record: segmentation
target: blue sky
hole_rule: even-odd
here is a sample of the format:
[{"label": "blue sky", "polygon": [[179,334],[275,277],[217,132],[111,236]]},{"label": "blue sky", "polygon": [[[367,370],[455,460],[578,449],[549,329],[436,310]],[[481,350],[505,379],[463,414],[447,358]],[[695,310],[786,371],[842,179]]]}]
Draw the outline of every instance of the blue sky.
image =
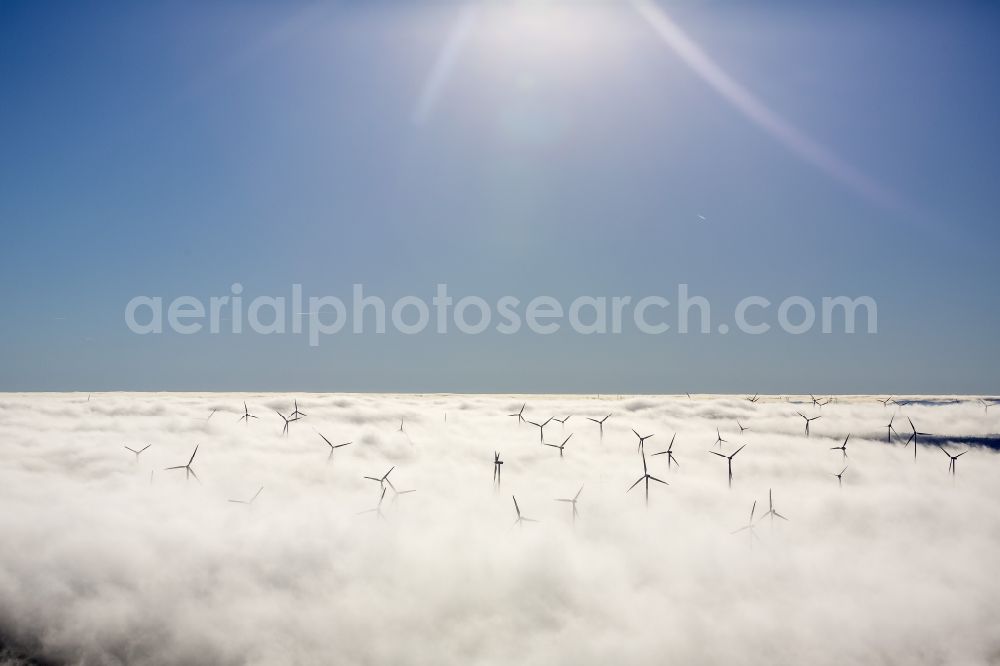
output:
[{"label": "blue sky", "polygon": [[[986,4],[728,2],[662,3],[656,6],[732,84],[861,179],[862,185],[813,160],[750,113],[666,41],[633,2],[516,1],[467,8],[459,3],[91,3],[85,8],[30,1],[0,5],[0,219],[5,233],[0,249],[0,390],[298,390],[656,392],[998,392],[1000,305],[997,268],[1000,143],[997,77],[999,11]],[[389,300],[411,293],[429,300],[440,281],[456,295],[555,297],[675,294],[678,282],[709,299],[721,319],[744,296],[873,296],[879,307],[879,334],[623,335],[336,335],[311,349],[302,336],[133,334],[124,326],[124,305],[134,296],[226,295],[234,281],[249,295],[284,295],[297,282],[310,294],[349,297],[353,282]],[[431,85],[433,104],[413,119]]]}]

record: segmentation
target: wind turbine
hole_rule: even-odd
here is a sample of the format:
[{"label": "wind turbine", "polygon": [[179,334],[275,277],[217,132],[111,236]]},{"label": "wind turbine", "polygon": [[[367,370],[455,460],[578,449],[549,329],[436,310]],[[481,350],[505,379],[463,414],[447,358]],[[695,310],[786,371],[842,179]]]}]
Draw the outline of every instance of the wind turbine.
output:
[{"label": "wind turbine", "polygon": [[885,399],[877,399],[877,401],[882,403],[885,408],[890,402],[893,402],[893,396],[891,395]]},{"label": "wind turbine", "polygon": [[916,460],[917,449],[918,443],[918,436],[931,436],[931,433],[918,432],[915,428],[911,418],[907,417],[911,427],[912,433],[906,443],[906,446],[908,446],[912,440],[914,447],[914,460]]},{"label": "wind turbine", "polygon": [[722,442],[723,443],[728,443],[728,440],[724,440],[721,436],[721,434],[718,428],[717,429],[717,439],[714,443],[713,446],[717,444],[721,447]]},{"label": "wind turbine", "polygon": [[538,522],[537,520],[530,518],[522,516],[522,515],[515,497],[512,495],[513,500],[517,517],[515,521],[514,526],[523,526],[523,522]]},{"label": "wind turbine", "polygon": [[540,429],[540,442],[543,442],[544,427],[550,422],[552,421],[552,416],[544,422],[540,424],[529,420],[527,422],[532,425],[534,425]]},{"label": "wind turbine", "polygon": [[773,530],[773,521],[775,517],[777,517],[788,522],[788,518],[777,512],[773,505],[772,492],[769,488],[769,509],[766,513],[761,516],[761,520],[770,516],[771,520],[770,522]]},{"label": "wind turbine", "polygon": [[397,501],[399,496],[406,494],[416,492],[416,489],[411,489],[399,491],[394,486],[393,488],[390,483],[390,487],[393,492],[392,505],[394,506]]},{"label": "wind turbine", "polygon": [[518,412],[513,414],[509,414],[508,416],[513,417],[517,417],[519,425],[527,420],[522,416],[526,406],[526,403],[523,403],[522,406]]},{"label": "wind turbine", "polygon": [[676,436],[676,432],[672,437],[669,445],[667,450],[659,452],[652,454],[653,456],[664,455],[664,454],[668,455],[668,470],[671,469],[671,464],[679,464],[676,460],[672,453],[672,447],[674,443]]},{"label": "wind turbine", "polygon": [[810,434],[810,422],[818,419],[822,416],[807,417],[799,412],[795,412],[805,420],[805,434],[808,438]]},{"label": "wind turbine", "polygon": [[847,444],[851,434],[849,434],[845,439],[842,445],[837,447],[830,447],[830,450],[841,450],[843,455],[842,459],[846,459],[848,457],[846,452]]},{"label": "wind turbine", "polygon": [[634,483],[629,488],[626,492],[630,492],[633,488],[641,482],[645,480],[645,502],[648,507],[649,487],[649,481],[653,480],[665,485],[669,485],[668,483],[649,474],[645,458],[644,451],[640,451],[642,458],[644,474]]},{"label": "wind turbine", "polygon": [[894,432],[897,436],[899,436],[898,432],[893,428],[894,415],[890,417],[890,421],[887,425],[887,443],[891,443],[891,437]]},{"label": "wind turbine", "polygon": [[745,444],[728,456],[714,451],[709,451],[711,454],[727,459],[728,465],[728,475],[729,487],[731,488],[733,476],[732,469],[732,464],[733,458],[747,445]]},{"label": "wind turbine", "polygon": [[212,409],[209,415],[206,419],[206,421],[211,420],[211,419],[218,410],[219,409]]},{"label": "wind turbine", "polygon": [[838,486],[842,488],[842,477],[848,468],[846,465],[845,468],[838,474],[832,474],[838,478]]},{"label": "wind turbine", "polygon": [[749,428],[747,427],[742,426],[741,422],[737,418],[736,421],[740,430],[740,435],[742,435],[744,431],[749,430]]},{"label": "wind turbine", "polygon": [[600,437],[603,441],[603,428],[604,422],[613,414],[609,414],[603,418],[599,420],[589,417],[587,419],[598,424],[600,429]]},{"label": "wind turbine", "polygon": [[152,445],[147,444],[146,446],[141,449],[137,450],[125,445],[124,446],[127,450],[135,454],[135,462],[138,463],[140,454]]},{"label": "wind turbine", "polygon": [[956,462],[958,458],[968,452],[967,450],[955,455],[950,454],[947,450],[940,446],[939,447],[950,459],[949,463],[948,470],[954,477],[956,469]]},{"label": "wind turbine", "polygon": [[561,419],[554,417],[552,419],[562,424],[564,428],[566,422],[571,418],[572,414]]},{"label": "wind turbine", "polygon": [[501,478],[501,467],[504,463],[500,458],[500,454],[495,451],[494,462],[494,475],[493,480],[499,489]]},{"label": "wind turbine", "polygon": [[749,531],[751,548],[753,544],[753,539],[761,540],[754,530],[753,520],[756,506],[756,500],[755,500],[752,507],[749,518],[748,523],[744,526],[730,533],[735,535],[744,531]]},{"label": "wind turbine", "polygon": [[299,419],[293,418],[286,417],[282,414],[276,410],[275,410],[278,415],[283,419],[284,423],[282,434],[285,436],[287,436],[289,432],[289,424]]},{"label": "wind turbine", "polygon": [[746,396],[746,400],[752,403],[757,403],[759,400],[759,396],[760,395],[756,394],[752,397]]},{"label": "wind turbine", "polygon": [[640,436],[637,431],[633,428],[632,430],[638,439],[638,445],[637,452],[644,449],[644,441],[654,436],[654,433],[646,436]]},{"label": "wind turbine", "polygon": [[248,500],[237,500],[231,499],[227,502],[233,503],[237,503],[249,505],[252,505],[262,491],[264,487],[262,485],[257,492]]},{"label": "wind turbine", "polygon": [[563,458],[564,448],[566,444],[572,436],[572,432],[562,443],[558,445],[546,443],[543,442],[543,445],[555,448],[557,448],[559,451],[560,458]]},{"label": "wind turbine", "polygon": [[185,471],[185,479],[187,482],[192,475],[200,484],[200,480],[191,466],[196,455],[200,445],[196,445],[187,465],[176,466],[165,468],[165,470],[184,469]]},{"label": "wind turbine", "polygon": [[374,508],[359,512],[357,515],[361,515],[375,512],[378,519],[386,519],[382,512],[381,507],[385,496],[386,490],[385,486],[383,488],[377,506]]},{"label": "wind turbine", "polygon": [[336,445],[333,445],[322,433],[316,432],[324,441],[328,445],[330,449],[327,462],[331,460],[335,449],[339,448],[344,447],[351,444],[353,442],[348,442]]},{"label": "wind turbine", "polygon": [[401,417],[400,424],[400,425],[397,431],[400,432],[405,432],[404,429],[404,421],[405,417]]},{"label": "wind turbine", "polygon": [[577,517],[578,518],[577,501],[584,487],[582,484],[580,488],[572,499],[556,499],[555,501],[570,503],[572,507],[572,521],[574,525]]},{"label": "wind turbine", "polygon": [[978,402],[984,406],[984,414],[988,414],[988,409],[994,405],[985,401],[986,400],[979,399]]},{"label": "wind turbine", "polygon": [[395,489],[392,483],[388,478],[390,473],[394,470],[394,465],[381,477],[377,477],[365,476],[362,478],[373,480],[380,483],[383,488],[386,483],[395,490]]},{"label": "wind turbine", "polygon": [[299,418],[304,417],[307,415],[299,411],[297,404],[297,398],[294,402],[294,411],[290,415],[293,419],[297,420]]},{"label": "wind turbine", "polygon": [[246,401],[244,403],[245,411],[243,415],[237,421],[245,421],[248,423],[250,418],[257,419],[258,417],[249,413]]}]

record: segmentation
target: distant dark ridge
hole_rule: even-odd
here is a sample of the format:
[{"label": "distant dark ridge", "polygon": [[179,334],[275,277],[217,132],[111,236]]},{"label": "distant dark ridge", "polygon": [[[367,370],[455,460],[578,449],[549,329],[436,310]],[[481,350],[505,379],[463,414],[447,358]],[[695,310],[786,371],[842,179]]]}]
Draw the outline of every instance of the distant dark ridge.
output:
[{"label": "distant dark ridge", "polygon": [[60,666],[58,662],[42,659],[32,657],[7,645],[0,637],[0,666]]},{"label": "distant dark ridge", "polygon": [[[900,406],[916,405],[921,406],[939,406],[964,403],[970,403],[969,399],[938,398],[940,399],[912,399],[894,400],[893,402]],[[986,400],[992,401],[996,401],[1000,399],[996,398],[986,398]],[[973,401],[973,404],[978,404]]]},{"label": "distant dark ridge", "polygon": [[[919,440],[919,445],[932,447],[943,446],[957,446],[982,447],[1000,451],[1000,434],[991,434],[983,436],[953,435],[920,435]],[[898,435],[894,435],[892,439],[892,445],[902,445],[909,436],[909,431],[901,431]],[[880,433],[867,435],[867,439],[875,440],[887,445],[885,430]]]},{"label": "distant dark ridge", "polygon": [[932,446],[944,446],[948,444],[957,445],[985,447],[994,450],[1000,450],[1000,435],[992,434],[994,435],[978,436],[948,435],[940,435],[920,436],[920,443]]}]

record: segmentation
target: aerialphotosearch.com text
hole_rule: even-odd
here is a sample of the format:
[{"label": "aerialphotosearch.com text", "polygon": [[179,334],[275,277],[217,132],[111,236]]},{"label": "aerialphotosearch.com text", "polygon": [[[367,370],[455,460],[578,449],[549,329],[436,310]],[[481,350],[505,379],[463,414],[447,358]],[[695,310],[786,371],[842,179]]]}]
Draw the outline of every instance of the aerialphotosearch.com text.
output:
[{"label": "aerialphotosearch.com text", "polygon": [[827,296],[813,300],[800,296],[789,296],[776,303],[762,296],[747,296],[736,304],[729,322],[712,325],[712,308],[707,298],[691,294],[687,284],[678,284],[673,301],[661,295],[631,296],[579,296],[567,301],[543,294],[526,300],[513,296],[503,296],[492,302],[476,295],[451,296],[447,284],[438,284],[429,304],[425,298],[409,295],[390,301],[366,292],[362,284],[353,284],[350,300],[328,295],[304,297],[302,284],[292,284],[290,296],[245,295],[241,283],[232,284],[228,295],[200,299],[192,296],[179,296],[168,301],[160,296],[136,296],[127,303],[124,314],[128,330],[140,335],[162,334],[165,330],[184,335],[252,332],[259,335],[307,334],[309,346],[318,346],[324,337],[347,332],[385,334],[388,326],[400,334],[413,335],[427,332],[478,335],[492,329],[507,336],[525,331],[547,336],[565,329],[581,335],[621,334],[630,328],[648,336],[668,333],[729,334],[733,329],[747,335],[760,335],[775,329],[796,336],[819,328],[824,333],[853,333],[862,319],[866,334],[877,334],[877,305],[872,297]]}]

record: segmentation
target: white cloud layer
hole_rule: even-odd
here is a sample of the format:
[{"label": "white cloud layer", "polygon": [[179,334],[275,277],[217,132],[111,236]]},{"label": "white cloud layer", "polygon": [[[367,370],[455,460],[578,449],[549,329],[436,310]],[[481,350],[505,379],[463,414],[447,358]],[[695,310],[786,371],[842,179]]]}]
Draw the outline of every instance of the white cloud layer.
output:
[{"label": "white cloud layer", "polygon": [[[267,394],[99,394],[4,394],[0,398],[0,644],[53,663],[110,664],[697,664],[1000,664],[1000,581],[992,574],[1000,555],[1000,458],[981,446],[960,458],[953,481],[941,450],[884,444],[890,414],[905,438],[910,417],[919,430],[944,436],[990,436],[997,431],[1000,408],[987,413],[973,401],[884,407],[872,399],[845,397],[822,408],[768,399],[754,405],[737,397],[638,397],[619,400],[558,396],[527,397],[527,419],[572,416],[566,425],[550,422],[545,441],[559,443],[572,432],[564,454],[539,444],[538,429],[509,417],[524,400],[508,396],[281,395]],[[624,492],[643,472],[632,429],[656,435],[645,443],[651,473],[671,485],[651,484],[649,508],[644,507],[642,486]],[[754,547],[742,527],[756,499],[758,516],[767,510],[768,490],[787,521],[759,522]],[[384,498],[384,522],[366,511],[378,503],[380,477],[391,467],[394,487],[417,492]],[[727,488],[726,461],[709,454],[719,427],[728,453],[746,443],[734,462],[733,488]],[[307,415],[283,438],[276,409],[288,414],[293,396]],[[185,464],[198,444],[193,467],[201,483],[167,467]],[[513,494],[533,522],[514,530]],[[677,469],[659,455],[676,432]],[[500,491],[492,485],[494,450],[504,459]],[[821,417],[806,440],[797,411]],[[576,526],[565,502],[583,485]],[[335,444],[354,441],[331,456],[318,431]],[[593,422],[611,412],[602,443]],[[244,399],[258,419],[240,423]],[[848,460],[834,450],[849,432]],[[248,498],[265,487],[252,506],[228,501]],[[123,448],[147,446],[138,459]],[[833,475],[847,465],[842,489]]]}]

